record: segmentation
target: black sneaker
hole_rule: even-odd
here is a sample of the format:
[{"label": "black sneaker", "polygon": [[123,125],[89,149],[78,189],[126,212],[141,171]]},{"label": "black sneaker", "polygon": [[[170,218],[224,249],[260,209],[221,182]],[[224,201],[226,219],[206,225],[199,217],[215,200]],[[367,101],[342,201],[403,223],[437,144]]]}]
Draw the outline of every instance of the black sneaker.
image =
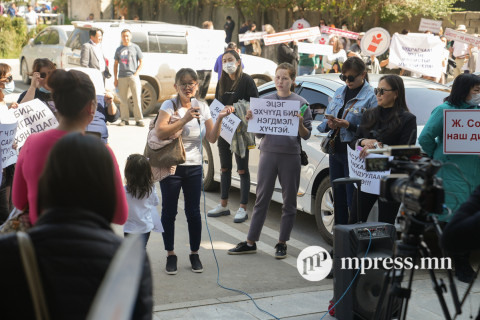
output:
[{"label": "black sneaker", "polygon": [[200,273],[203,272],[203,267],[198,254],[190,254],[190,260],[192,268],[192,271],[196,273]]},{"label": "black sneaker", "polygon": [[167,256],[166,270],[165,268],[166,273],[170,275],[174,275],[177,274],[177,256],[175,255],[169,255],[171,256]]},{"label": "black sneaker", "polygon": [[283,259],[287,257],[287,245],[282,243],[277,243],[277,245],[275,247],[276,251],[275,254],[275,258],[278,259]]},{"label": "black sneaker", "polygon": [[248,246],[247,242],[245,240],[244,242],[240,242],[235,248],[228,250],[228,254],[232,255],[245,254],[256,253],[257,247],[256,249],[256,245],[254,242],[253,246]]},{"label": "black sneaker", "polygon": [[118,126],[122,126],[129,125],[129,121],[123,120],[118,124]]}]

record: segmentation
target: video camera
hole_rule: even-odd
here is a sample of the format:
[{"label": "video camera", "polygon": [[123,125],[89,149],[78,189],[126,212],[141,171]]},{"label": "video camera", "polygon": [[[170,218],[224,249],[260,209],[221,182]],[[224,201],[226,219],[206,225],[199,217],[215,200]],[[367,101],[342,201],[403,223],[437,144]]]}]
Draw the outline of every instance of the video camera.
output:
[{"label": "video camera", "polygon": [[[380,197],[388,201],[395,201],[403,204],[405,208],[412,212],[413,215],[422,215],[426,216],[428,213],[443,214],[444,192],[442,185],[442,180],[435,175],[441,167],[441,162],[427,158],[421,156],[421,149],[417,146],[392,146],[390,147],[368,150],[368,153],[382,154],[390,157],[374,158],[366,158],[365,163],[366,167],[366,171],[384,171],[391,169],[400,173],[396,173],[383,177],[380,184]],[[393,156],[392,161],[388,158]]]}]

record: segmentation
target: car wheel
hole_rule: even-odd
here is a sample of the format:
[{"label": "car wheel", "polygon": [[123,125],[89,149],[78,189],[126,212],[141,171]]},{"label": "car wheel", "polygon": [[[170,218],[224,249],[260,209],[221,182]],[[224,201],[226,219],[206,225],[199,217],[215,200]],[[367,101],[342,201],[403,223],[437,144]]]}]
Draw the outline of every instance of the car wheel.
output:
[{"label": "car wheel", "polygon": [[21,68],[22,76],[22,80],[24,84],[30,84],[31,82],[31,80],[29,76],[28,67],[25,59],[22,59]]},{"label": "car wheel", "polygon": [[253,75],[252,77],[257,87],[258,87],[272,80],[268,77],[264,75]]},{"label": "car wheel", "polygon": [[[145,80],[141,80],[142,92],[141,91],[142,108],[142,112],[143,116],[147,116],[154,112],[157,102],[158,97],[157,93],[154,88],[149,82]],[[130,94],[128,101],[130,116],[133,116],[133,98]]]},{"label": "car wheel", "polygon": [[202,142],[203,150],[203,158],[202,162],[204,178],[203,176],[204,191],[214,191],[218,190],[219,184],[218,182],[214,181],[214,168],[213,155],[211,150],[211,146],[207,140],[203,138]]},{"label": "car wheel", "polygon": [[321,182],[317,190],[315,200],[315,205],[314,209],[316,222],[321,235],[328,244],[333,245],[333,233],[334,217],[333,194],[333,190],[330,184],[329,178],[327,175]]}]

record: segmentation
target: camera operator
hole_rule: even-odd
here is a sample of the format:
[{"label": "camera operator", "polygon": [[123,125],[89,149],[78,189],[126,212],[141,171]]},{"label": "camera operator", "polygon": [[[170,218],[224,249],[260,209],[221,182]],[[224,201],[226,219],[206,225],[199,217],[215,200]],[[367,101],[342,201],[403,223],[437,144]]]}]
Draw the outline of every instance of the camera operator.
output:
[{"label": "camera operator", "polygon": [[[387,75],[379,79],[378,88],[374,89],[377,100],[378,106],[366,111],[358,128],[355,136],[350,145],[352,148],[363,147],[360,156],[364,158],[367,156],[367,150],[372,149],[386,145],[398,145],[415,144],[417,133],[416,117],[409,110],[406,104],[405,91],[404,84],[402,78],[396,75]],[[356,192],[352,204],[352,212],[349,223],[353,223],[361,221],[365,222],[374,204],[378,199],[378,195],[362,192]],[[384,201],[379,199],[379,221],[393,224],[395,220],[400,204],[393,201]],[[357,208],[356,196],[361,196],[361,207]]]}]

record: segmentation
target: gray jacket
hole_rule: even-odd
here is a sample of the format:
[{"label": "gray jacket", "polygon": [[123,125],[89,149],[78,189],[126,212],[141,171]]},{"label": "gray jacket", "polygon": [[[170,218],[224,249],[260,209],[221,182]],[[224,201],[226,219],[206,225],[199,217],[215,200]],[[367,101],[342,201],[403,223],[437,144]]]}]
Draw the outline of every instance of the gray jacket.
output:
[{"label": "gray jacket", "polygon": [[82,45],[80,63],[82,67],[93,68],[97,69],[101,71],[105,71],[104,70],[100,70],[100,62],[99,64],[100,59],[105,59],[104,55],[102,53],[102,57],[98,57],[95,52],[92,41],[91,40],[86,43]]}]

